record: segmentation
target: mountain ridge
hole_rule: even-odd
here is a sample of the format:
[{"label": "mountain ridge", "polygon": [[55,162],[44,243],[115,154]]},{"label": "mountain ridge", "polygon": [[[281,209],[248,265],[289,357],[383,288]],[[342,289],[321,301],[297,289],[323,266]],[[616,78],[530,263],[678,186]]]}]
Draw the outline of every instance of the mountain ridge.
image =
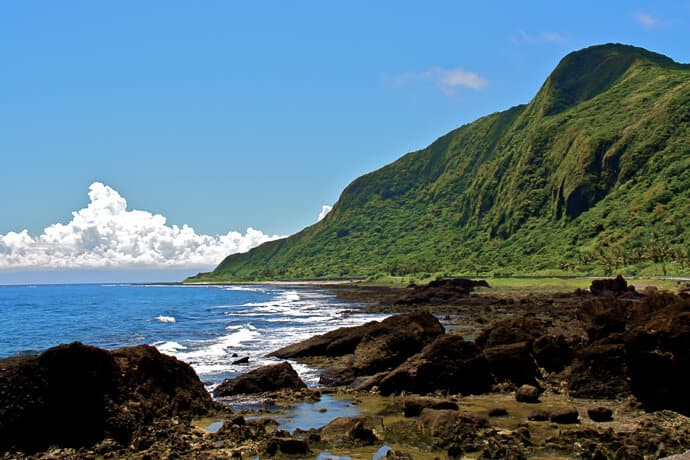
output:
[{"label": "mountain ridge", "polygon": [[207,281],[427,274],[501,274],[561,272],[596,273],[625,268],[631,274],[651,271],[687,273],[690,232],[681,222],[690,210],[690,65],[677,63],[665,56],[628,45],[606,44],[568,53],[554,69],[530,103],[487,115],[442,135],[425,149],[409,153],[381,168],[357,178],[346,187],[331,211],[323,220],[287,238],[267,243],[246,253],[230,255],[212,272],[191,277],[188,281]]}]

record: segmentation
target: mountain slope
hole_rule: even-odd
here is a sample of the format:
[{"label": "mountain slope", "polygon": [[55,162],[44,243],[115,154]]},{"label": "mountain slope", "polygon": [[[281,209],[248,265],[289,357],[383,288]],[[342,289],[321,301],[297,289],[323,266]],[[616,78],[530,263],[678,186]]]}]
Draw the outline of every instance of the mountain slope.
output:
[{"label": "mountain slope", "polygon": [[690,66],[678,64],[664,56],[627,45],[607,44],[573,52],[561,61],[530,103],[487,116],[444,135],[423,150],[409,153],[387,166],[354,180],[343,192],[332,211],[322,221],[286,239],[269,242],[245,254],[230,255],[213,272],[196,276],[187,281],[206,281],[422,274],[427,273],[464,274],[486,273],[501,274],[552,273],[561,269],[583,273],[600,273],[624,268],[627,272],[688,273],[690,234],[687,224],[690,213]]}]

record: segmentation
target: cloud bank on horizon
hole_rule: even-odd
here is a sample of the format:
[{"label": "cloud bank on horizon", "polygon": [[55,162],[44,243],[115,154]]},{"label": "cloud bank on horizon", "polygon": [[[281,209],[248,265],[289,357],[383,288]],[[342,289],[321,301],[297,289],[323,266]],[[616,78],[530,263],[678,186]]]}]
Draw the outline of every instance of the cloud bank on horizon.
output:
[{"label": "cloud bank on horizon", "polygon": [[127,201],[114,189],[99,182],[93,182],[89,188],[90,202],[87,207],[72,213],[72,220],[66,224],[54,224],[46,227],[41,235],[33,237],[26,231],[0,234],[0,269],[22,269],[43,270],[97,268],[163,268],[208,267],[216,265],[229,254],[245,252],[265,242],[284,237],[277,235],[267,235],[260,231],[249,227],[244,234],[234,231],[218,236],[199,234],[190,226],[167,225],[165,216],[140,210],[127,210]]}]

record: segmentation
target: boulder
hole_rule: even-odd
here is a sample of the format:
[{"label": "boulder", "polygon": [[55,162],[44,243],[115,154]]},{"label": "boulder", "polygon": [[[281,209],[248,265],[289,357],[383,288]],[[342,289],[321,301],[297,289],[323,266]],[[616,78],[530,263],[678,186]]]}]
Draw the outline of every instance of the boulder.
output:
[{"label": "boulder", "polygon": [[579,414],[577,408],[571,406],[558,409],[551,411],[549,415],[549,419],[554,423],[561,424],[573,424],[579,422]]},{"label": "boulder", "polygon": [[612,410],[606,407],[600,406],[588,408],[587,412],[590,419],[597,422],[613,421]]},{"label": "boulder", "polygon": [[455,402],[440,398],[417,396],[407,396],[402,403],[404,417],[415,417],[419,415],[423,409],[427,408],[436,409],[441,409],[458,410],[458,406]]},{"label": "boulder", "polygon": [[338,447],[348,447],[377,444],[382,441],[384,427],[382,417],[374,416],[359,416],[355,417],[340,417],[333,420],[328,424],[320,429],[321,442]]},{"label": "boulder", "polygon": [[454,393],[473,394],[485,393],[491,389],[492,379],[488,363],[476,345],[456,335],[443,335],[425,347],[422,351],[412,357],[378,381],[379,391],[385,395],[406,391],[421,394],[442,390]]},{"label": "boulder", "polygon": [[51,445],[66,447],[80,447],[93,445],[107,437],[122,445],[129,445],[136,432],[146,429],[154,419],[177,416],[182,417],[202,416],[218,408],[191,367],[175,358],[161,354],[152,346],[124,348],[111,352],[76,342],[48,349],[40,355],[5,359],[0,362],[0,451],[12,448],[26,449],[30,451],[41,450]]},{"label": "boulder", "polygon": [[484,349],[484,355],[497,382],[501,382],[508,381],[518,385],[529,383],[535,383],[539,373],[533,357],[531,353],[531,348],[529,342],[518,342],[514,343],[494,346]]},{"label": "boulder", "polygon": [[489,427],[488,419],[483,417],[463,412],[452,410],[438,410],[426,408],[422,410],[418,420],[418,424],[422,432],[435,438],[439,438],[447,442],[461,438],[476,437],[480,429]]},{"label": "boulder", "polygon": [[540,389],[532,385],[524,384],[518,388],[515,394],[515,398],[517,402],[532,403],[539,403],[539,397],[541,393]]},{"label": "boulder", "polygon": [[631,301],[610,297],[598,298],[585,301],[579,306],[576,313],[577,319],[583,322],[590,342],[592,342],[606,338],[613,334],[622,334],[625,330],[631,305]]},{"label": "boulder", "polygon": [[546,330],[542,322],[538,320],[522,317],[509,317],[491,322],[486,328],[485,327],[476,339],[475,343],[482,348],[486,348],[522,342],[527,342],[531,344],[533,340],[546,334]]},{"label": "boulder", "polygon": [[271,456],[275,456],[276,454],[293,455],[297,455],[302,456],[310,453],[310,449],[306,440],[302,439],[287,437],[273,437],[269,442],[265,452]]},{"label": "boulder", "polygon": [[264,366],[253,370],[245,374],[232,379],[227,379],[216,388],[213,392],[215,397],[222,397],[240,394],[247,394],[281,390],[282,389],[291,389],[295,390],[306,388],[306,386],[297,373],[288,362],[284,362],[277,364]]}]

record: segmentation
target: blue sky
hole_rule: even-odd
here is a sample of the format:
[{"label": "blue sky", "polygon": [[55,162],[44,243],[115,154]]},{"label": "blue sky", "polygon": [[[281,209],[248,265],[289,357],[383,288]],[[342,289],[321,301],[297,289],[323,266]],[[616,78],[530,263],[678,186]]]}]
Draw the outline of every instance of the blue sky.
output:
[{"label": "blue sky", "polygon": [[[127,210],[138,209],[165,216],[167,226],[192,226],[196,235],[213,237],[253,227],[268,237],[290,234],[316,221],[322,205],[335,203],[341,190],[357,176],[387,164],[407,152],[424,147],[443,133],[486,114],[529,101],[558,61],[568,52],[597,43],[620,42],[652,49],[681,62],[690,62],[690,1],[472,2],[448,1],[323,2],[129,1],[27,1],[0,4],[0,236],[24,230],[35,239],[50,225],[73,223],[72,213],[96,205],[91,194],[126,198]],[[104,189],[89,189],[95,183],[104,184]],[[39,268],[56,268],[44,261]]]}]

